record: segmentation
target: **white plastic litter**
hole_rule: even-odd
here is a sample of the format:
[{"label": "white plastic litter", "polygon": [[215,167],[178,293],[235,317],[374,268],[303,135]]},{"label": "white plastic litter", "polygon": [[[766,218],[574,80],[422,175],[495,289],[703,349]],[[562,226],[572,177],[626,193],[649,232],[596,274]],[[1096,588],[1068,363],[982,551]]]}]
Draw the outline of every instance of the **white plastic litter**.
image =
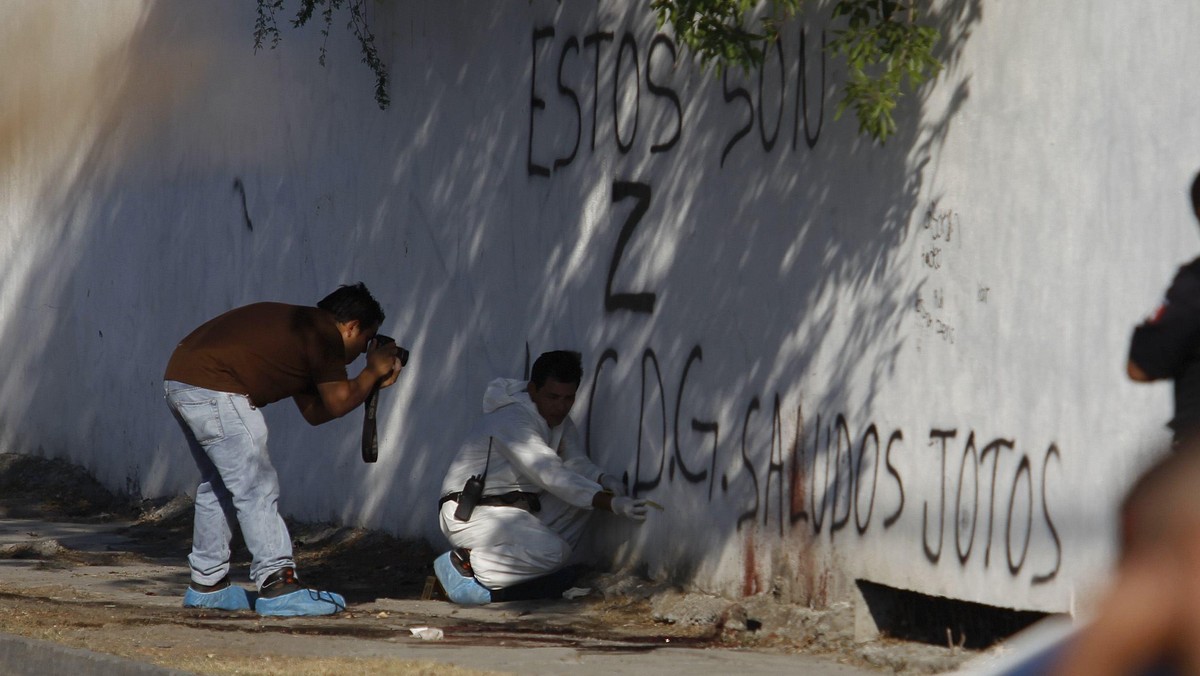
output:
[{"label": "white plastic litter", "polygon": [[573,587],[563,592],[562,596],[566,599],[571,600],[584,597],[591,593],[591,588],[585,588]]},{"label": "white plastic litter", "polygon": [[418,637],[424,640],[441,640],[444,638],[444,634],[441,629],[433,627],[413,627],[409,629],[414,637]]}]

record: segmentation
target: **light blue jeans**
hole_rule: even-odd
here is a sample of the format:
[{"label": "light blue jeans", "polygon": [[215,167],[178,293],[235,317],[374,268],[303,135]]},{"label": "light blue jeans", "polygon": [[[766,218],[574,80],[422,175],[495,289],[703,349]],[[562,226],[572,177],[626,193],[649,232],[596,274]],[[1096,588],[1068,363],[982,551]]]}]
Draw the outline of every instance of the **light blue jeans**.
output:
[{"label": "light blue jeans", "polygon": [[262,414],[245,395],[220,392],[172,381],[164,381],[164,390],[167,403],[183,431],[201,475],[196,493],[192,552],[189,557],[192,581],[210,586],[225,577],[230,571],[231,522],[236,519],[252,559],[249,576],[258,588],[269,574],[285,567],[294,567],[292,544],[286,525],[278,511],[279,483],[267,451],[268,431]]}]

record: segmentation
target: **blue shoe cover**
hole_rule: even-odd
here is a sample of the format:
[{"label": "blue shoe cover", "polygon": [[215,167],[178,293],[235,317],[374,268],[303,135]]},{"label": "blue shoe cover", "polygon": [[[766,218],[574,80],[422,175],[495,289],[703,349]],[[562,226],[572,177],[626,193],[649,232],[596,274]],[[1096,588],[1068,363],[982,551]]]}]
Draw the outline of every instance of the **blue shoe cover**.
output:
[{"label": "blue shoe cover", "polygon": [[473,577],[467,577],[458,572],[450,561],[450,551],[434,559],[434,570],[437,577],[448,597],[452,602],[462,605],[483,605],[491,602],[491,592]]},{"label": "blue shoe cover", "polygon": [[234,611],[239,610],[246,610],[250,608],[246,591],[240,586],[232,584],[221,590],[210,592],[198,592],[189,587],[185,593],[183,604],[184,608],[204,608]]},{"label": "blue shoe cover", "polygon": [[336,593],[304,588],[290,593],[271,598],[258,597],[255,603],[255,609],[258,614],[266,616],[307,616],[330,615],[345,610],[346,604],[343,596]]}]

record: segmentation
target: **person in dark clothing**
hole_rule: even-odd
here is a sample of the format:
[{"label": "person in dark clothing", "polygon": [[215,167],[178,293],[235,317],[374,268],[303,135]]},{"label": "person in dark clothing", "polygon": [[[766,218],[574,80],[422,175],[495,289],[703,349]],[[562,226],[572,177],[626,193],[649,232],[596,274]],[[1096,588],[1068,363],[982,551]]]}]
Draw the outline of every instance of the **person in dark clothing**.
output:
[{"label": "person in dark clothing", "polygon": [[[261,407],[291,396],[306,421],[315,426],[347,414],[363,403],[376,384],[386,388],[397,381],[401,368],[396,344],[374,340],[385,314],[363,283],[338,288],[313,307],[274,303],[257,303],[233,309],[199,326],[176,346],[164,373],[165,398],[185,436],[202,477],[196,493],[190,584],[184,596],[183,606],[229,610],[250,609],[247,592],[229,581],[231,524],[236,519],[252,559],[249,576],[259,589],[254,609],[261,615],[328,615],[346,608],[342,595],[303,587],[295,574],[291,538],[277,508],[279,483],[267,451],[267,429]],[[349,378],[345,367],[365,351],[368,355],[363,370],[354,378]]]},{"label": "person in dark clothing", "polygon": [[[1186,443],[1200,434],[1200,257],[1179,268],[1160,307],[1133,332],[1127,367],[1128,377],[1139,382],[1150,382],[1168,378],[1174,381],[1174,415],[1169,424],[1173,432],[1175,448],[1195,445]],[[1191,195],[1194,214],[1200,219],[1200,173],[1192,182]]]}]

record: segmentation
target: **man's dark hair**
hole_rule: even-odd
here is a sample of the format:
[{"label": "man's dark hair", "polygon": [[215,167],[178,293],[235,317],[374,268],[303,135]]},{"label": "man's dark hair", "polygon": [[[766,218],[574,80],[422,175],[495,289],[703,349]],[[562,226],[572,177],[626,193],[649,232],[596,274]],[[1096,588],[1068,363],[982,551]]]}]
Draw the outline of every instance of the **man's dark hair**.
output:
[{"label": "man's dark hair", "polygon": [[542,353],[534,363],[531,372],[530,381],[538,388],[542,387],[548,379],[552,378],[562,383],[579,385],[582,378],[581,354],[578,352],[561,350]]},{"label": "man's dark hair", "polygon": [[356,320],[364,327],[372,327],[377,328],[382,325],[385,315],[380,305],[362,282],[351,285],[343,285],[317,303],[317,307],[331,312],[335,317],[336,321],[343,323]]}]

